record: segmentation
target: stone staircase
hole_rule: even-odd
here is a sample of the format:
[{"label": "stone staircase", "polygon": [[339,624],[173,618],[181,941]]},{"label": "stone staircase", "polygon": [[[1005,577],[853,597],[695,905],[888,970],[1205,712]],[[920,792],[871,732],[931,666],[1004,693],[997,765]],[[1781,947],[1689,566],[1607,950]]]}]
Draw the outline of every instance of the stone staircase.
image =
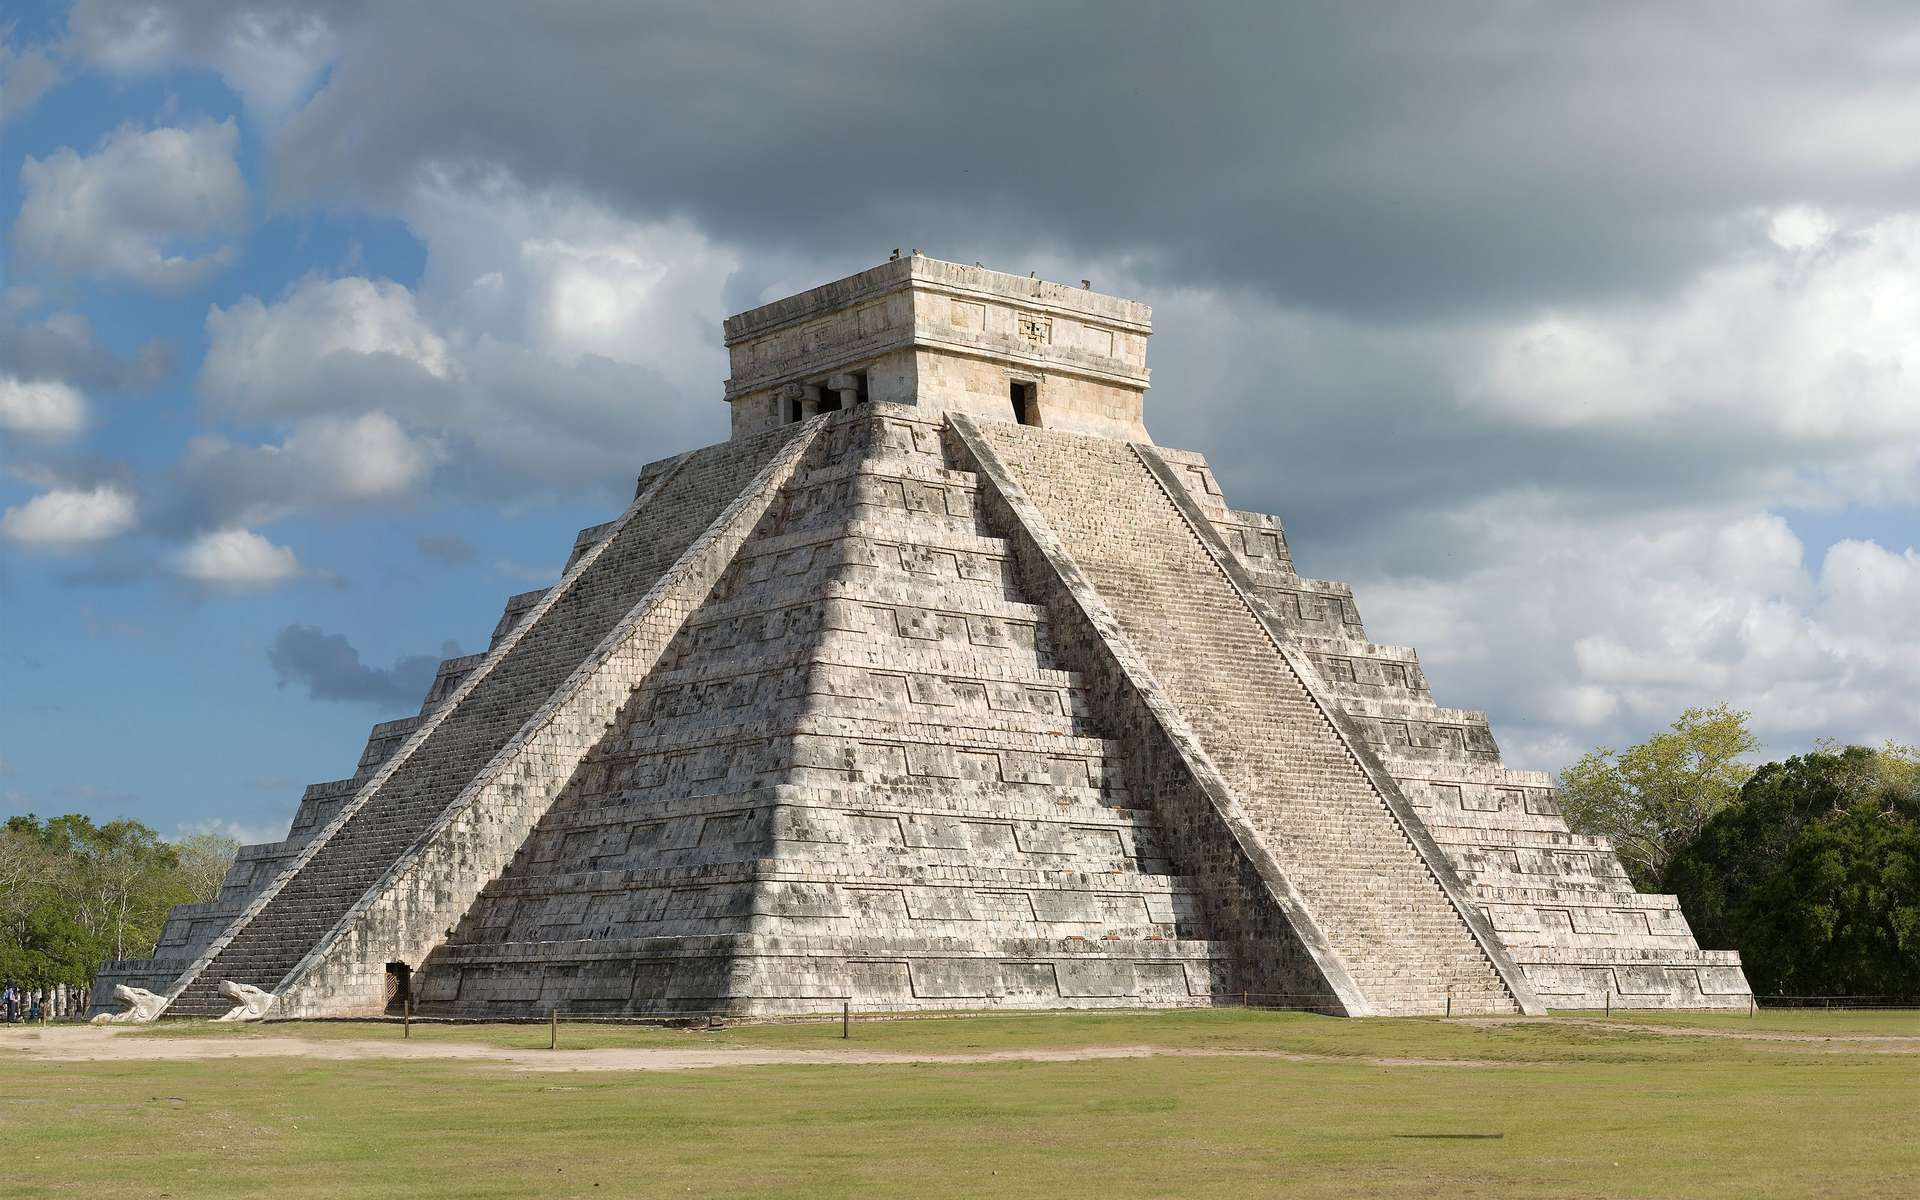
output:
[{"label": "stone staircase", "polygon": [[1083,679],[1058,664],[1045,611],[1019,594],[1006,543],[982,522],[974,475],[951,468],[939,423],[878,406],[835,416],[807,464],[707,598],[517,856],[422,968],[417,989],[424,1012],[477,1015],[550,1007],[599,1012],[706,1010],[767,1013],[839,1006],[900,1009],[996,1006],[1093,1007],[1203,1004],[1227,987],[1224,953],[1208,941],[1195,886],[1168,862],[1154,813],[1132,797],[1125,749],[1090,715]]},{"label": "stone staircase", "polygon": [[1635,893],[1606,839],[1575,836],[1565,824],[1548,774],[1506,768],[1485,713],[1437,705],[1413,649],[1369,642],[1351,587],[1298,575],[1279,519],[1229,508],[1203,456],[1187,451],[1155,450],[1249,577],[1257,605],[1312,659],[1319,676],[1407,798],[1537,995],[1556,1007],[1745,1008],[1751,995],[1735,952],[1701,950],[1673,896]]},{"label": "stone staircase", "polygon": [[217,988],[228,979],[276,992],[291,971],[325,942],[335,927],[414,844],[430,831],[478,770],[504,748],[691,542],[702,533],[786,436],[723,444],[689,457],[694,468],[662,473],[620,533],[540,600],[503,644],[428,717],[415,719],[404,742],[326,829],[317,835],[176,984],[168,1015],[215,1015],[232,1006]]},{"label": "stone staircase", "polygon": [[983,422],[979,430],[1111,610],[1126,637],[1223,775],[1372,1012],[1515,1011],[1519,1003],[1469,922],[1478,916],[1455,903],[1428,861],[1362,768],[1350,746],[1140,455],[1126,443]]}]

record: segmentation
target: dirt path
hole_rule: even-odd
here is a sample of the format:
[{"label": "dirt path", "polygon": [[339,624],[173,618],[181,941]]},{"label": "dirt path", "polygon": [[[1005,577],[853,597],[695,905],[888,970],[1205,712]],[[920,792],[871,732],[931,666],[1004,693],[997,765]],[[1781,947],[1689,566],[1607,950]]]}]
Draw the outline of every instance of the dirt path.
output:
[{"label": "dirt path", "polygon": [[1286,1052],[1163,1048],[1143,1045],[950,1053],[734,1047],[600,1048],[555,1051],[433,1041],[317,1039],[270,1035],[230,1037],[148,1037],[114,1027],[69,1026],[30,1031],[0,1031],[0,1065],[8,1060],[8,1051],[36,1061],[69,1062],[185,1061],[230,1058],[291,1057],[331,1060],[405,1059],[474,1061],[529,1071],[665,1071],[775,1065],[853,1065],[964,1064],[1003,1062],[1061,1062],[1156,1057],[1244,1057],[1286,1062],[1449,1067],[1497,1067],[1517,1064],[1478,1060],[1320,1055]]},{"label": "dirt path", "polygon": [[[1873,1050],[1890,1053],[1920,1053],[1920,1035],[1864,1033],[1860,1032],[1810,1033],[1776,1030],[1747,1030],[1598,1019],[1560,1017],[1554,1020],[1555,1025],[1580,1026],[1616,1032],[1636,1032],[1675,1037],[1700,1037],[1755,1041],[1814,1044],[1839,1042],[1870,1043]],[[1481,1017],[1458,1019],[1458,1023],[1480,1026],[1499,1026],[1531,1022],[1533,1018]]]}]

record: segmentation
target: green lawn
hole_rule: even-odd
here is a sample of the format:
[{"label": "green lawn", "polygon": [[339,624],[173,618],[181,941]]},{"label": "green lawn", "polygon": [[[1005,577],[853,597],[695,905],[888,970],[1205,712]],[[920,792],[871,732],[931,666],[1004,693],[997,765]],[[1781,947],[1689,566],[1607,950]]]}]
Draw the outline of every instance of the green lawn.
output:
[{"label": "green lawn", "polygon": [[[1912,1196],[1920,1187],[1920,1058],[1863,1042],[1786,1042],[1668,1035],[1637,1027],[1551,1020],[1491,1027],[1444,1021],[1364,1021],[1224,1011],[870,1022],[843,1044],[837,1026],[734,1027],[715,1034],[599,1026],[562,1026],[563,1045],[837,1046],[937,1051],[1137,1044],[1329,1054],[1345,1062],[1226,1057],[953,1064],[778,1066],[678,1072],[521,1073],[483,1062],[266,1059],[57,1064],[14,1058],[0,1035],[0,1196],[822,1196],[833,1195],[1102,1197],[1540,1195]],[[545,1028],[416,1026],[415,1037],[544,1047]],[[398,1037],[389,1027],[273,1025],[242,1036]],[[1850,1035],[1917,1033],[1911,1016],[1864,1014]],[[1365,1058],[1473,1059],[1490,1065],[1378,1065]],[[200,1032],[173,1026],[147,1037]]]}]

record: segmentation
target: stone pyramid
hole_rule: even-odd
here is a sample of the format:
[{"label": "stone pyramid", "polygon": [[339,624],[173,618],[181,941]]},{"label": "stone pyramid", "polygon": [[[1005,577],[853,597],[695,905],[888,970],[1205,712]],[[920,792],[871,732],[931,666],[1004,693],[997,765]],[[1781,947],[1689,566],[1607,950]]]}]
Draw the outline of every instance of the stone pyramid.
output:
[{"label": "stone pyramid", "polygon": [[1745,1006],[1749,992],[1735,954],[1699,950],[1673,897],[1635,894],[1606,841],[1568,832],[1546,774],[1506,769],[1482,713],[1436,706],[1412,650],[1368,642],[1349,588],[1297,575],[1278,519],[1228,508],[1202,456],[1153,446],[1141,421],[1150,315],[1144,304],[914,255],[729,319],[731,440],[646,467],[624,515],[581,533],[559,584],[510,599],[487,653],[446,660],[418,716],[376,726],[353,778],[308,788],[286,841],[245,849],[216,901],[175,910],[153,960],[105,964],[96,997],[121,984],[164,997],[166,1016],[339,1016],[396,1010],[482,1016],[899,1009],[1176,1006],[1251,1001],[1348,1014],[1541,1011],[1544,1006]]}]

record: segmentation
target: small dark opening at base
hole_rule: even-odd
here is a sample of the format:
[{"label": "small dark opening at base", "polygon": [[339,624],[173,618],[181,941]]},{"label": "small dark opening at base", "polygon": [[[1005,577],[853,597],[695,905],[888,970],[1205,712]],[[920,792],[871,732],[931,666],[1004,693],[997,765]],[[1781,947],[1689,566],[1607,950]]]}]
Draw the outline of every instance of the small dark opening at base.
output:
[{"label": "small dark opening at base", "polygon": [[411,1000],[411,966],[400,961],[386,964],[385,999],[384,1011],[389,1014],[401,1015]]}]

